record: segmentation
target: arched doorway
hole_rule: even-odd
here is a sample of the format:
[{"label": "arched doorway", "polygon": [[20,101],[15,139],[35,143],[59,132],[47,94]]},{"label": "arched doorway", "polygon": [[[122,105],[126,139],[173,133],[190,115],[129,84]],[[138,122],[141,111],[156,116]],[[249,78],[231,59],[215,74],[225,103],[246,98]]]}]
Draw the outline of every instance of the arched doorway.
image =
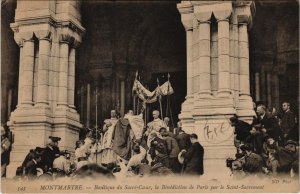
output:
[{"label": "arched doorway", "polygon": [[[176,7],[176,2],[125,2],[100,2],[90,1],[86,2],[82,2],[82,24],[87,29],[81,46],[78,51],[78,55],[76,67],[76,105],[77,109],[80,114],[81,122],[86,126],[91,127],[95,127],[96,117],[95,113],[96,105],[96,87],[98,91],[98,126],[104,119],[108,117],[111,109],[117,109],[122,114],[133,107],[133,100],[131,91],[136,71],[138,71],[141,83],[153,90],[157,85],[157,79],[162,83],[166,81],[168,73],[171,75],[170,80],[175,92],[170,98],[172,109],[172,117],[175,124],[178,119],[178,115],[186,94],[186,53],[185,32],[181,22],[180,15]],[[163,110],[163,114],[166,115],[166,110],[167,102],[164,98],[162,104]],[[148,111],[158,108],[158,103],[149,105]],[[169,110],[167,116],[171,116]]]}]

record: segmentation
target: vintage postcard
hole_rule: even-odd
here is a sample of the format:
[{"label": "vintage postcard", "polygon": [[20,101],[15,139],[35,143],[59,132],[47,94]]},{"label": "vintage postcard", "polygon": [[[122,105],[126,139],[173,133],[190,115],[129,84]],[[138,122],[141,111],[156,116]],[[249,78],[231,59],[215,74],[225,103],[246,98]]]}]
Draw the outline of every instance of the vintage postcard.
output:
[{"label": "vintage postcard", "polygon": [[1,192],[6,193],[275,193],[299,192],[299,0],[221,1],[179,1],[69,0],[1,0]]}]

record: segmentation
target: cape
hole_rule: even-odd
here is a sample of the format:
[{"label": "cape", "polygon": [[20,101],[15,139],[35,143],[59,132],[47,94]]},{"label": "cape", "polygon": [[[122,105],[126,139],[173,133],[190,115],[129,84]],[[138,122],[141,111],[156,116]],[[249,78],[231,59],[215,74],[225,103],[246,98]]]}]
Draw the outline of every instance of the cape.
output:
[{"label": "cape", "polygon": [[115,129],[113,135],[113,146],[112,148],[115,152],[118,155],[122,158],[126,160],[129,160],[131,156],[131,148],[132,142],[130,136],[130,132],[131,128],[128,119],[119,119],[115,126]]}]

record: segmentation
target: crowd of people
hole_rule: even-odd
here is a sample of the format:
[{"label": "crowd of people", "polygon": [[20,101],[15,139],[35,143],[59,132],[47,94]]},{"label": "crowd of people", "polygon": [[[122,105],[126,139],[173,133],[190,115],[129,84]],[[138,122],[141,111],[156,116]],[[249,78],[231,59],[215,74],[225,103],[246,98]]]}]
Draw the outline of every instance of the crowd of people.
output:
[{"label": "crowd of people", "polygon": [[239,119],[236,115],[230,118],[231,125],[235,128],[235,140],[234,142],[237,149],[236,159],[228,158],[227,161],[227,166],[231,169],[233,174],[238,177],[245,177],[250,174],[260,175],[277,176],[281,175],[286,176],[297,177],[299,172],[299,128],[296,116],[290,109],[290,105],[287,101],[282,104],[282,112],[278,112],[274,109],[269,112],[265,105],[261,104],[256,107],[257,116],[253,118],[252,125]]},{"label": "crowd of people", "polygon": [[160,113],[156,110],[153,111],[153,120],[145,125],[143,122],[142,115],[133,115],[133,111],[130,110],[123,118],[118,118],[116,111],[112,109],[111,114],[111,118],[105,120],[102,129],[86,129],[84,137],[76,141],[75,150],[73,154],[66,150],[60,151],[58,144],[61,138],[57,137],[49,136],[49,142],[45,148],[37,147],[29,151],[21,166],[17,168],[15,180],[25,179],[32,180],[38,179],[49,180],[64,177],[69,177],[78,178],[95,176],[110,177],[115,177],[121,175],[126,177],[139,176],[163,176],[168,175],[172,176],[177,175],[203,175],[203,160],[204,150],[198,141],[198,138],[196,134],[187,135],[180,127],[173,129],[169,126],[169,118],[167,117],[163,120],[159,118]]},{"label": "crowd of people", "polygon": [[[126,177],[139,176],[159,176],[204,175],[203,162],[204,150],[199,142],[196,134],[187,134],[182,130],[179,121],[176,128],[172,128],[169,124],[170,120],[167,116],[162,121],[159,111],[154,110],[152,114],[153,120],[145,125],[142,114],[134,115],[132,109],[123,117],[119,117],[113,109],[109,119],[105,119],[102,129],[93,129],[85,128],[84,132],[74,146],[75,152],[65,150],[61,151],[58,145],[61,137],[49,136],[49,141],[46,147],[37,147],[29,151],[22,164],[16,171],[15,180],[25,179],[32,180],[40,179],[51,180],[62,177],[71,177],[76,178],[100,176],[111,178],[121,175]],[[279,113],[275,110],[269,112],[265,105],[260,104],[256,108],[256,115],[250,125],[235,115],[229,119],[234,131],[234,142],[237,152],[235,158],[227,158],[226,163],[236,177],[246,177],[251,174],[267,176],[277,176],[281,174],[294,177],[298,175],[299,161],[298,157],[299,127],[295,114],[291,111],[289,102],[284,102],[282,106],[283,112]],[[1,132],[1,145],[2,149],[1,162],[2,177],[5,176],[5,169],[9,161],[9,155],[12,140],[2,127]]]}]

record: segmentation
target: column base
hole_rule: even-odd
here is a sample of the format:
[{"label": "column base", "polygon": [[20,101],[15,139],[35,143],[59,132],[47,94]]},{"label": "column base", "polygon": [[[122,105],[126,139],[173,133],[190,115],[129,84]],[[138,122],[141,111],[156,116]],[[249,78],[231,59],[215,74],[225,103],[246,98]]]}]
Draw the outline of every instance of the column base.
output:
[{"label": "column base", "polygon": [[14,136],[14,141],[12,145],[12,149],[10,157],[10,163],[7,168],[7,177],[11,178],[15,176],[16,168],[20,166],[28,153],[30,149],[34,149],[37,147],[44,147],[48,141],[48,137],[52,134],[51,121],[52,123],[51,112],[50,107],[33,107],[28,108],[24,108],[18,107],[15,111],[11,113],[10,121],[7,123]]},{"label": "column base", "polygon": [[79,121],[79,117],[78,113],[71,112],[67,110],[58,110],[53,115],[53,110],[50,109],[50,107],[32,107],[30,108],[19,108],[12,112],[10,122],[9,120],[8,125],[12,131],[14,135],[14,141],[12,145],[12,149],[9,166],[7,168],[7,177],[12,178],[15,174],[17,167],[21,166],[22,163],[30,149],[34,149],[37,147],[45,147],[48,142],[50,136],[57,136],[61,137],[61,141],[59,143],[59,147],[61,151],[67,149],[74,152],[75,143],[78,139],[79,130],[82,126]]},{"label": "column base", "polygon": [[[230,177],[230,170],[226,166],[226,159],[229,157],[235,157],[236,149],[234,146],[234,128],[230,126],[229,118],[236,113],[234,106],[234,100],[231,94],[223,97],[207,95],[206,98],[201,98],[201,95],[200,95],[194,98],[191,104],[187,99],[182,105],[182,113],[179,118],[181,119],[182,125],[182,129],[189,134],[194,133],[198,135],[198,139],[200,143],[204,148],[204,177],[217,179],[223,177]],[[185,117],[187,111],[189,115]]]},{"label": "column base", "polygon": [[232,90],[229,90],[225,89],[227,90],[222,89],[224,90],[220,89],[222,90],[218,90],[217,95],[217,97],[222,98],[230,98],[231,97],[232,99],[231,95],[232,97],[231,91]]},{"label": "column base", "polygon": [[226,159],[230,157],[233,158],[235,157],[236,149],[234,146],[234,128],[230,124],[226,115],[220,115],[216,114],[216,115],[203,116],[199,117],[194,117],[194,123],[190,123],[194,126],[183,125],[183,130],[188,134],[194,133],[198,135],[198,139],[200,143],[204,149],[204,173],[203,177],[210,179],[219,179],[223,177],[230,178],[230,169],[226,167]]},{"label": "column base", "polygon": [[182,127],[183,128],[190,130],[192,130],[194,126],[194,121],[192,116],[192,112],[194,105],[194,97],[192,94],[191,96],[187,96],[185,101],[183,102],[181,108],[182,106],[181,112],[178,116],[179,120],[180,119]]},{"label": "column base", "polygon": [[37,102],[35,105],[35,107],[48,107],[49,106],[49,102]]},{"label": "column base", "polygon": [[212,97],[212,93],[209,91],[205,91],[203,92],[199,92],[199,98],[211,98]]},{"label": "column base", "polygon": [[199,98],[194,101],[193,116],[194,117],[202,116],[215,115],[228,115],[235,114],[236,112],[234,108],[234,101],[231,95],[226,98],[224,97],[220,98],[218,95],[217,97],[211,96],[208,98]]},{"label": "column base", "polygon": [[27,101],[29,102],[24,102],[20,104],[17,105],[18,108],[28,108],[32,107],[34,103],[32,102],[31,102]]},{"label": "column base", "polygon": [[181,113],[178,115],[179,119],[188,119],[192,118],[191,111],[193,110],[194,102],[194,97],[192,96],[187,96],[185,101],[182,103],[181,108]]},{"label": "column base", "polygon": [[256,114],[254,110],[254,105],[252,99],[249,95],[243,95],[239,96],[239,101],[237,105],[237,115],[243,120],[251,124],[254,116],[256,116]]}]

